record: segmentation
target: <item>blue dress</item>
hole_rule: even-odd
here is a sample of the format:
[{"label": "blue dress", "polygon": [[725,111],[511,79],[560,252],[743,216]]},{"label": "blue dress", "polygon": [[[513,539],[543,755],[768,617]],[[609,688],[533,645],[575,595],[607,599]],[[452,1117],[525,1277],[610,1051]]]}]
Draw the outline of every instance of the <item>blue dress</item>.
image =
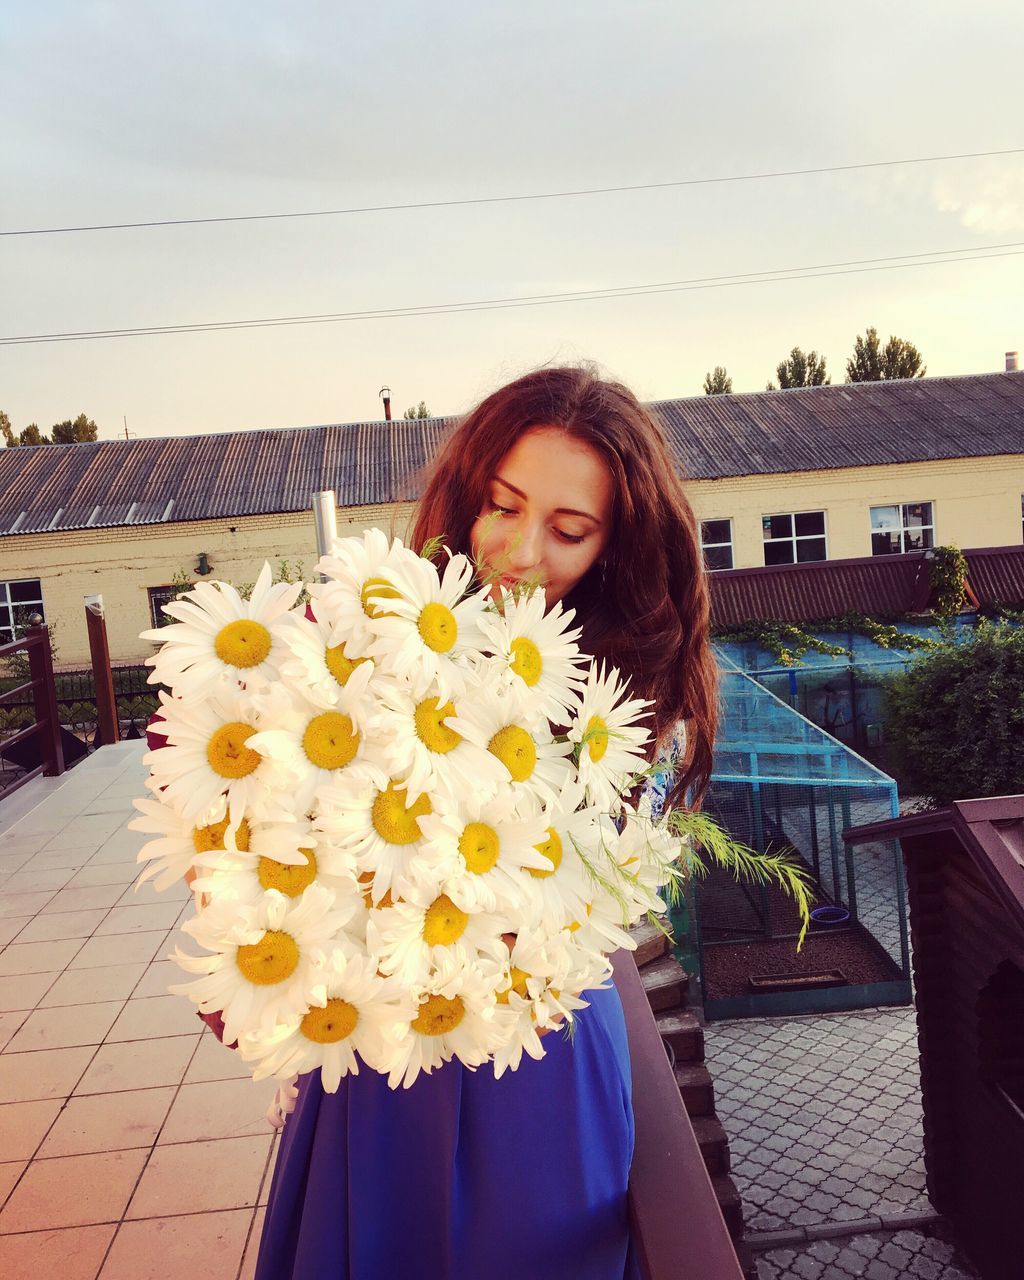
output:
[{"label": "blue dress", "polygon": [[578,1011],[574,1039],[557,1030],[544,1037],[545,1057],[538,1061],[525,1055],[519,1068],[496,1080],[489,1064],[470,1071],[454,1059],[428,1075],[420,1074],[409,1089],[390,1090],[384,1077],[362,1066],[358,1076],[346,1076],[334,1095],[323,1092],[318,1071],[299,1077],[297,1103],[282,1132],[254,1280],[634,1280],[639,1274],[629,1243],[627,1188],[634,1138],[629,1057],[621,1002],[614,987],[585,992],[590,1007]]}]

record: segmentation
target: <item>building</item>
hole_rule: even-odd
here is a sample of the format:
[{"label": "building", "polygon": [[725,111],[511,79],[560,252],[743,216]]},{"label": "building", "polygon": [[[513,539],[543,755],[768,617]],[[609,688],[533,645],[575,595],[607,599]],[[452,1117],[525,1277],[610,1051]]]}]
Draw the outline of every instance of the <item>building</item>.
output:
[{"label": "building", "polygon": [[[55,628],[59,666],[81,666],[87,659],[82,597],[99,591],[106,604],[111,652],[115,661],[141,660],[154,650],[137,633],[155,622],[177,579],[207,573],[240,584],[253,581],[264,559],[290,561],[310,574],[316,557],[310,498],[320,488],[336,491],[341,533],[379,525],[400,534],[406,529],[419,474],[451,422],[445,418],[222,433],[208,436],[106,441],[0,451],[0,642],[10,637],[14,620],[38,609]],[[1019,546],[1024,538],[1024,373],[1011,372],[660,401],[651,406],[663,422],[701,523],[708,568],[739,569],[896,555],[949,543],[968,548]]]}]

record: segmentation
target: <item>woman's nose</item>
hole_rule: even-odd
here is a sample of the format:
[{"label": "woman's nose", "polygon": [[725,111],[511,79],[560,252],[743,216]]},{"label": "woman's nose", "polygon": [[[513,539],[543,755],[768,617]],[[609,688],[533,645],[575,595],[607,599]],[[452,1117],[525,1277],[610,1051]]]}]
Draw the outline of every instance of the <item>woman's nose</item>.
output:
[{"label": "woman's nose", "polygon": [[507,551],[510,568],[516,573],[535,568],[539,564],[542,532],[536,525],[522,526],[509,541]]}]

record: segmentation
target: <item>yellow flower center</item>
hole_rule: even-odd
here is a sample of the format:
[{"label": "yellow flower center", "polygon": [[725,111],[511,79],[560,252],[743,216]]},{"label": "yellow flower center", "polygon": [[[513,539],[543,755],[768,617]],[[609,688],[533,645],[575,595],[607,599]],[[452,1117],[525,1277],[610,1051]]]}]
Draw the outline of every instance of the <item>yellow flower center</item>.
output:
[{"label": "yellow flower center", "polygon": [[492,869],[498,861],[499,853],[499,839],[493,828],[481,822],[472,822],[465,827],[459,839],[458,848],[465,861],[468,871],[482,875]]},{"label": "yellow flower center", "polygon": [[419,616],[417,624],[419,635],[427,647],[437,653],[448,653],[456,643],[458,636],[458,625],[454,614],[444,605],[439,602],[431,602],[424,607]]},{"label": "yellow flower center", "polygon": [[224,626],[216,635],[214,646],[217,657],[228,666],[244,669],[255,667],[268,658],[272,645],[272,636],[264,625],[249,619],[239,619]]},{"label": "yellow flower center", "polygon": [[344,643],[330,647],[325,649],[325,661],[328,670],[340,686],[345,686],[356,667],[370,660],[366,658],[351,659],[346,656]]},{"label": "yellow flower center", "polygon": [[300,1031],[308,1039],[316,1043],[325,1044],[336,1043],[352,1034],[359,1020],[359,1013],[355,1006],[341,998],[330,998],[325,1008],[310,1008],[300,1023]]},{"label": "yellow flower center", "polygon": [[325,712],[310,720],[303,735],[303,749],[310,762],[323,770],[336,770],[345,767],[355,758],[360,742],[360,735],[354,728],[350,717],[340,712]]},{"label": "yellow flower center", "polygon": [[552,862],[551,869],[528,868],[530,874],[536,878],[546,878],[554,874],[560,867],[563,855],[563,846],[559,833],[552,827],[548,827],[548,839],[533,847]]},{"label": "yellow flower center", "polygon": [[[367,908],[385,909],[394,905],[390,887],[385,893],[379,902],[375,904],[372,900],[372,888],[368,887],[362,895]],[[374,872],[368,871],[360,874],[358,878],[360,883],[371,886],[374,876]]]},{"label": "yellow flower center", "polygon": [[426,911],[423,928],[423,937],[429,945],[445,946],[454,943],[464,932],[470,916],[456,906],[446,894],[441,894]]},{"label": "yellow flower center", "polygon": [[237,779],[246,777],[257,769],[262,759],[261,755],[244,744],[256,731],[251,725],[241,722],[231,722],[223,725],[214,732],[207,744],[206,755],[211,769],[222,778]]},{"label": "yellow flower center", "polygon": [[[572,934],[582,927],[582,923],[578,921],[574,921],[565,927]],[[592,910],[592,903],[586,903],[586,915],[589,916]]]},{"label": "yellow flower center", "polygon": [[[226,816],[221,822],[194,828],[193,833],[193,843],[197,853],[202,853],[225,849],[225,837],[229,820]],[[243,818],[236,829],[235,836],[236,847],[239,851],[248,852],[250,847],[250,827],[247,819]]]},{"label": "yellow flower center", "polygon": [[371,618],[396,616],[392,611],[388,611],[379,605],[371,603],[371,599],[400,599],[400,592],[385,579],[381,577],[371,577],[365,581],[360,596],[364,613]]},{"label": "yellow flower center", "polygon": [[527,686],[533,687],[538,683],[541,677],[543,666],[542,656],[538,647],[534,642],[525,637],[517,637],[512,641],[511,650],[513,657],[510,669],[521,678]]},{"label": "yellow flower center", "polygon": [[513,965],[510,974],[510,985],[496,994],[497,1003],[508,1005],[510,992],[514,991],[525,999],[529,996],[526,984],[529,973]]},{"label": "yellow flower center", "polygon": [[272,985],[284,981],[294,973],[299,961],[299,948],[293,937],[285,932],[270,930],[264,934],[258,943],[239,946],[236,953],[236,964],[245,978],[254,985]]},{"label": "yellow flower center", "polygon": [[585,731],[584,737],[588,747],[591,760],[596,763],[602,759],[606,752],[609,740],[609,735],[606,721],[599,716],[591,716]]},{"label": "yellow flower center", "polygon": [[406,805],[407,789],[391,780],[384,791],[378,793],[372,805],[372,822],[375,830],[386,842],[396,845],[406,845],[414,843],[422,836],[418,819],[433,812],[428,795],[424,794],[411,806]]},{"label": "yellow flower center", "polygon": [[430,995],[420,1004],[418,1014],[411,1024],[411,1029],[421,1035],[430,1036],[442,1035],[453,1030],[463,1019],[465,1012],[463,1001],[459,996],[449,999],[439,995]]},{"label": "yellow flower center", "polygon": [[493,736],[488,744],[488,750],[504,764],[515,782],[524,782],[531,776],[536,765],[537,756],[536,747],[529,733],[519,725],[508,725]]},{"label": "yellow flower center", "polygon": [[450,701],[440,705],[438,698],[428,698],[418,704],[415,709],[414,716],[415,731],[419,738],[430,751],[440,754],[446,754],[455,748],[462,739],[460,734],[443,724],[443,720],[456,714],[454,704]]},{"label": "yellow flower center", "polygon": [[286,864],[264,856],[259,859],[258,868],[258,878],[261,885],[265,890],[274,889],[289,897],[295,897],[302,893],[315,879],[317,872],[317,862],[314,852],[309,849],[300,849],[306,860],[304,864]]}]

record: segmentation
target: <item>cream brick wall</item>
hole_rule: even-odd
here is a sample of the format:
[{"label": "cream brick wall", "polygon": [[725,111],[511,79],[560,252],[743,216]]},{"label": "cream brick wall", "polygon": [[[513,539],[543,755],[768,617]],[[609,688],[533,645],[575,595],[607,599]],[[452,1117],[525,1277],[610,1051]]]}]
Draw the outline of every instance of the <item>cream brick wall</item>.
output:
[{"label": "cream brick wall", "polygon": [[1021,498],[1024,493],[1024,457],[1024,453],[994,458],[963,459],[874,467],[688,482],[688,491],[697,516],[702,520],[732,518],[735,568],[763,566],[762,515],[824,509],[829,560],[871,556],[870,506],[928,501],[932,502],[936,545],[953,544],[963,548],[1014,545],[1022,543]]},{"label": "cream brick wall", "polygon": [[[104,596],[111,656],[115,662],[137,661],[149,656],[154,647],[137,636],[150,622],[147,588],[168,585],[177,571],[194,569],[199,551],[208,554],[213,574],[238,584],[254,580],[264,560],[300,562],[310,577],[316,560],[314,528],[310,512],[274,516],[0,537],[0,579],[41,578],[47,619],[55,624],[59,665],[65,668],[89,663],[82,597],[97,592]],[[1024,452],[1020,455],[688,482],[688,491],[699,519],[732,518],[735,567],[752,567],[764,564],[761,518],[766,514],[825,509],[829,559],[871,555],[869,507],[886,503],[931,501],[937,542],[965,548],[1021,544],[1021,496],[1024,492]],[[412,503],[339,510],[339,533],[357,533],[375,525],[402,536],[407,533]]]},{"label": "cream brick wall", "polygon": [[[0,579],[40,578],[47,622],[54,624],[59,667],[65,668],[89,665],[83,596],[99,593],[103,596],[111,657],[114,662],[140,661],[154,652],[153,644],[139,639],[139,632],[151,626],[147,588],[169,585],[177,572],[194,570],[199,552],[207,552],[212,570],[210,580],[221,578],[239,585],[254,580],[265,560],[299,562],[309,578],[317,559],[313,520],[310,512],[281,515],[0,537]],[[374,526],[405,536],[412,503],[338,510],[338,531],[343,537]]]}]

